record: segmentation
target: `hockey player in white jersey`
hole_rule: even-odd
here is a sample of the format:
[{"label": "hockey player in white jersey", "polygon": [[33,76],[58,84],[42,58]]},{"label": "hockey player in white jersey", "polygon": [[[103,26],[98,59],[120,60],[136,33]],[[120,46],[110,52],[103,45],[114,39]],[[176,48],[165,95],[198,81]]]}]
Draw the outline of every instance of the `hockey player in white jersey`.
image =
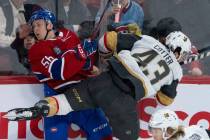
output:
[{"label": "hockey player in white jersey", "polygon": [[152,136],[154,139],[155,140],[209,140],[210,138],[208,134],[210,130],[206,130],[196,125],[194,125],[187,127],[180,125],[179,119],[175,112],[168,109],[161,109],[163,110],[159,110],[152,115],[150,120],[149,123],[149,131]]},{"label": "hockey player in white jersey", "polygon": [[109,61],[110,67],[108,71],[104,72],[98,76],[85,80],[69,89],[66,93],[47,98],[36,103],[35,107],[29,108],[19,109],[11,111],[14,114],[18,115],[9,120],[30,119],[42,115],[42,116],[57,115],[64,115],[70,112],[85,109],[97,107],[101,107],[107,116],[113,129],[113,135],[118,137],[121,140],[135,140],[138,138],[139,128],[139,122],[136,109],[136,103],[144,97],[155,95],[161,104],[168,105],[172,103],[176,95],[176,91],[177,85],[182,76],[182,70],[178,61],[181,61],[184,55],[191,53],[191,44],[189,38],[180,32],[173,32],[168,36],[166,41],[167,47],[162,44],[157,40],[149,36],[143,35],[141,37],[130,34],[125,34],[113,32],[106,32],[99,42],[101,51],[105,53],[114,52],[114,56]]}]

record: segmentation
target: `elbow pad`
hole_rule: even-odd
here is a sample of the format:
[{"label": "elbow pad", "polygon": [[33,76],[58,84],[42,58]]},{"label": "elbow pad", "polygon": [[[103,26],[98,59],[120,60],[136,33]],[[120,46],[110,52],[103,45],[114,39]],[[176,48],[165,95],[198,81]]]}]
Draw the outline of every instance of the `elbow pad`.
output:
[{"label": "elbow pad", "polygon": [[174,80],[171,84],[172,85],[165,85],[161,87],[160,92],[159,90],[156,96],[156,97],[160,104],[161,103],[163,105],[167,106],[173,103],[175,96],[176,98],[177,93],[176,89],[178,84],[178,80]]}]

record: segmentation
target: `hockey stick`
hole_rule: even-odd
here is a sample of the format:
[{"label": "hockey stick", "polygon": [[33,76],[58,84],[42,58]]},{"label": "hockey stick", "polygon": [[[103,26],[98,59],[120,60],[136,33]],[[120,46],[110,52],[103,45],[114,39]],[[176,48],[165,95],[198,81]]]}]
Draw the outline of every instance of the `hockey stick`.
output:
[{"label": "hockey stick", "polygon": [[104,9],[98,23],[96,24],[93,30],[91,37],[91,39],[95,39],[97,35],[101,25],[102,21],[103,18],[105,13],[109,7],[111,2],[111,0],[108,0]]},{"label": "hockey stick", "polygon": [[202,53],[208,51],[210,51],[210,46],[208,46],[203,48],[199,50],[198,49],[198,53]]},{"label": "hockey stick", "polygon": [[198,50],[199,54],[191,57],[184,61],[185,62],[180,62],[180,65],[188,64],[194,61],[200,60],[205,58],[209,56],[210,56],[210,46],[208,46],[202,49]]}]

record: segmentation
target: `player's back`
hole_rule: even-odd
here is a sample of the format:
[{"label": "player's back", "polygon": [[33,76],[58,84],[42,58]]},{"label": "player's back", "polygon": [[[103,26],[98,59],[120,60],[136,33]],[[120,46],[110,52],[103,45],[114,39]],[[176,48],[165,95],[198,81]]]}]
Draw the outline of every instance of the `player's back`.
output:
[{"label": "player's back", "polygon": [[141,39],[136,42],[130,51],[123,50],[118,54],[121,58],[126,64],[131,69],[143,80],[146,86],[148,93],[149,96],[155,94],[164,85],[169,85],[171,84],[173,80],[180,80],[182,76],[182,70],[173,53],[169,51],[166,47],[157,40],[149,36],[143,35]]}]

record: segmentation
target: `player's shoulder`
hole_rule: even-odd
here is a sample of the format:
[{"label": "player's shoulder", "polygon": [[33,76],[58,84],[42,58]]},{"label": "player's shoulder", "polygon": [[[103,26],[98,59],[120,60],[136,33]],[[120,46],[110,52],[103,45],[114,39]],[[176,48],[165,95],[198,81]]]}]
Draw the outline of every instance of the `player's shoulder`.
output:
[{"label": "player's shoulder", "polygon": [[196,125],[192,125],[184,128],[186,129],[184,130],[189,131],[202,129],[200,126]]},{"label": "player's shoulder", "polygon": [[190,133],[200,128],[197,127],[199,126],[193,125],[189,126],[184,128],[184,129],[186,133]]},{"label": "player's shoulder", "polygon": [[41,40],[43,41],[39,41],[34,44],[30,49],[31,50],[38,49],[42,47],[47,44],[49,44],[50,40]]},{"label": "player's shoulder", "polygon": [[50,45],[52,41],[50,40],[42,40],[44,41],[39,41],[34,44],[30,49],[29,51],[29,55],[37,55],[41,53],[42,52],[44,52],[47,47],[45,47]]},{"label": "player's shoulder", "polygon": [[79,39],[76,34],[76,33],[68,29],[64,28],[61,29],[60,28],[57,34],[57,39],[60,39],[64,42],[68,40],[71,41],[79,41]]},{"label": "player's shoulder", "polygon": [[141,35],[142,39],[149,40],[149,41],[158,42],[158,40],[151,36],[147,35],[142,35],[142,37]]},{"label": "player's shoulder", "polygon": [[70,35],[77,35],[72,31],[71,30],[64,28],[62,28],[58,30],[58,37],[63,38],[64,38]]},{"label": "player's shoulder", "polygon": [[150,48],[153,46],[157,45],[161,47],[166,47],[156,39],[150,36],[146,35],[142,35],[141,38],[140,40],[139,38],[139,40],[135,42],[134,46],[139,46],[143,47]]},{"label": "player's shoulder", "polygon": [[184,139],[182,140],[189,140],[187,139],[192,140],[209,140],[209,138],[207,132],[205,131],[206,130],[197,125],[193,125],[188,127],[187,127],[184,129],[185,133]]},{"label": "player's shoulder", "polygon": [[32,52],[36,51],[38,49],[42,46],[43,43],[40,41],[37,42],[33,45],[32,46],[29,51],[29,53]]}]

